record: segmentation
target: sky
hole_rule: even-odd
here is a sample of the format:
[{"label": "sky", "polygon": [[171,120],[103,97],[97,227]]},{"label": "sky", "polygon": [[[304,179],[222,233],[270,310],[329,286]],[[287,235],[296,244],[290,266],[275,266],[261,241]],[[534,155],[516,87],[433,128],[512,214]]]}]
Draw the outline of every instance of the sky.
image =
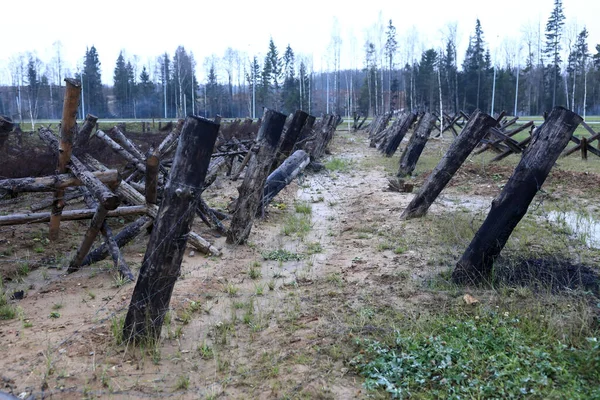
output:
[{"label": "sky", "polygon": [[[62,0],[30,0],[26,2],[8,0],[2,3],[2,32],[0,36],[0,83],[8,83],[10,79],[10,60],[18,54],[34,53],[46,64],[56,55],[56,42],[60,42],[65,65],[73,74],[81,64],[87,48],[95,45],[102,65],[103,83],[111,83],[116,59],[121,50],[132,61],[136,58],[138,67],[151,65],[156,57],[167,52],[171,57],[179,44],[192,53],[197,63],[197,77],[201,82],[205,77],[204,59],[213,55],[222,57],[226,48],[230,47],[263,60],[271,36],[282,55],[288,43],[297,55],[305,57],[316,71],[328,68],[332,32],[337,30],[341,39],[341,66],[351,68],[363,67],[365,41],[369,38],[378,44],[381,30],[376,26],[386,26],[390,18],[398,31],[399,59],[404,63],[412,42],[417,59],[423,50],[443,47],[451,24],[456,26],[459,61],[464,54],[470,36],[474,33],[475,21],[479,17],[493,59],[503,64],[508,53],[517,53],[524,31],[543,32],[555,0],[505,0],[495,3],[478,0],[431,0],[427,1],[369,0],[360,2],[331,0],[291,2],[259,0],[245,1],[198,1],[172,0],[165,2],[126,0],[105,0],[101,2]],[[591,52],[595,54],[595,46],[600,43],[600,0],[563,0],[566,34],[580,31],[586,25],[589,32],[588,43]]]}]

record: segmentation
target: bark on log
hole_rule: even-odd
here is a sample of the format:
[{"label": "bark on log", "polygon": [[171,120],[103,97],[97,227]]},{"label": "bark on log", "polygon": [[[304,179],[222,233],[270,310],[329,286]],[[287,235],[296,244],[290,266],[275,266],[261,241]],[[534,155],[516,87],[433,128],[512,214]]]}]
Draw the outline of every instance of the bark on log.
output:
[{"label": "bark on log", "polygon": [[88,145],[91,134],[97,123],[98,117],[91,114],[87,114],[86,118],[81,128],[77,134],[73,148],[73,154],[78,155],[85,153],[88,149]]},{"label": "bark on log", "polygon": [[[30,210],[36,212],[52,206],[54,201],[54,197],[50,199],[43,200],[36,204],[31,205]],[[63,201],[68,202],[82,197],[81,193],[75,190],[71,192],[66,192],[63,198]]]},{"label": "bark on log", "polygon": [[156,204],[157,198],[158,174],[160,161],[158,155],[159,154],[156,149],[146,160],[145,192],[145,198],[147,203],[152,204]]},{"label": "bark on log", "polygon": [[412,174],[420,157],[430,135],[436,119],[434,115],[430,113],[425,113],[422,117],[400,159],[399,168],[397,175],[399,177],[404,177]]},{"label": "bark on log", "polygon": [[72,157],[70,165],[70,168],[74,175],[78,177],[82,182],[90,191],[98,201],[100,205],[108,210],[114,210],[119,206],[120,201],[117,195],[112,192],[90,172],[86,168],[76,157]]},{"label": "bark on log", "polygon": [[278,159],[276,164],[274,164],[273,169],[277,167],[288,157],[289,157],[297,141],[309,115],[305,111],[297,110],[293,115],[293,116],[290,120],[289,127],[287,123],[283,130]]},{"label": "bark on log", "polygon": [[264,189],[262,204],[257,213],[257,216],[261,216],[265,209],[275,196],[293,180],[299,173],[303,171],[310,162],[310,157],[304,150],[298,150],[290,156],[274,171],[268,176]]},{"label": "bark on log", "polygon": [[[41,213],[25,213],[13,214],[5,216],[0,216],[0,226],[4,226],[34,223],[45,223],[50,221],[52,212],[43,212]],[[142,204],[137,206],[130,206],[120,207],[114,210],[108,212],[107,217],[119,217],[144,214],[148,212],[148,208]],[[73,220],[82,220],[92,218],[96,211],[96,209],[84,209],[80,210],[68,210],[63,212],[62,220],[68,221]]]},{"label": "bark on log", "polygon": [[200,196],[200,198],[196,210],[197,213],[206,224],[211,228],[224,235],[227,233],[226,229],[221,222],[219,218],[215,215],[211,209],[204,201]]},{"label": "bark on log", "polygon": [[172,292],[176,281],[178,279],[188,237],[194,217],[201,186],[204,181],[219,128],[219,125],[202,118],[190,116],[186,118],[182,131],[173,165],[164,192],[164,196],[151,234],[138,279],[134,288],[123,330],[125,340],[159,339],[165,314],[168,310]]},{"label": "bark on log", "polygon": [[166,156],[172,147],[173,143],[177,141],[179,137],[184,123],[184,119],[180,119],[172,130],[158,147],[157,149],[159,154],[159,158],[162,159]]},{"label": "bark on log", "polygon": [[418,194],[414,197],[402,215],[402,218],[409,219],[423,216],[455,173],[460,167],[471,152],[490,128],[496,125],[497,121],[490,116],[479,111],[477,111],[470,117],[469,121],[461,133],[453,142],[444,156],[426,180]]},{"label": "bark on log", "polygon": [[396,151],[403,139],[406,134],[416,119],[417,115],[411,112],[412,113],[407,113],[402,122],[387,144],[385,148],[384,153],[387,157],[391,157]]},{"label": "bark on log", "polygon": [[120,145],[112,139],[104,132],[101,130],[97,130],[95,136],[101,140],[110,147],[113,151],[121,156],[126,160],[134,165],[140,172],[144,173],[146,172],[146,168],[143,162],[139,160]]},{"label": "bark on log", "polygon": [[145,156],[141,152],[135,145],[134,143],[129,140],[119,128],[118,126],[114,126],[111,130],[115,137],[117,142],[132,155],[140,162],[144,162]]},{"label": "bark on log", "polygon": [[542,186],[546,178],[562,151],[568,143],[571,136],[582,120],[580,116],[561,107],[556,107],[536,133],[531,143],[508,181],[498,196],[492,203],[491,210],[475,236],[457,264],[452,276],[454,282],[464,284],[480,282],[489,278],[491,273],[494,261],[500,253],[514,229],[526,213],[531,201]]},{"label": "bark on log", "polygon": [[[141,233],[153,223],[153,219],[148,216],[142,216],[122,229],[114,238],[117,248],[122,248]],[[109,256],[110,250],[106,243],[93,250],[88,254],[81,264],[82,267],[98,262]]]},{"label": "bark on log", "polygon": [[257,138],[258,151],[255,156],[251,159],[241,187],[238,189],[239,195],[236,207],[227,236],[227,242],[230,243],[240,244],[246,241],[250,233],[253,219],[259,207],[262,200],[264,186],[271,166],[276,153],[280,137],[282,132],[286,117],[282,114],[265,108],[261,126],[258,133]]},{"label": "bark on log", "polygon": [[[81,92],[81,87],[79,82],[73,79],[65,78],[66,88],[64,100],[61,127],[61,139],[58,148],[58,163],[56,171],[58,175],[67,172],[67,165],[71,157],[73,140],[77,132],[76,116]],[[49,229],[49,241],[55,241],[58,239],[60,227],[61,214],[65,204],[63,200],[64,194],[64,189],[60,189],[55,192],[55,200],[52,210],[52,216]]]},{"label": "bark on log", "polygon": [[84,238],[77,251],[70,263],[67,270],[68,273],[72,273],[77,271],[83,260],[91,248],[104,223],[108,213],[107,209],[99,204],[92,218],[89,226],[84,235]]},{"label": "bark on log", "polygon": [[[64,189],[73,186],[79,186],[83,185],[82,181],[72,174],[63,174],[59,175],[33,178],[21,178],[0,180],[0,190],[9,190],[15,193],[24,192],[53,192],[59,189]],[[116,183],[120,181],[118,170],[110,170],[103,172],[99,171],[92,173],[100,182],[107,183]]]}]

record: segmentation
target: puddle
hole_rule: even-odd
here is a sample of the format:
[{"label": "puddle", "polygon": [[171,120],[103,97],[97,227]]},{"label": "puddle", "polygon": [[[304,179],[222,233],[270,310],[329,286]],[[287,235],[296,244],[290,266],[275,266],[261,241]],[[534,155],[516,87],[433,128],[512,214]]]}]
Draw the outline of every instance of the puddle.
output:
[{"label": "puddle", "polygon": [[561,211],[551,211],[548,215],[549,222],[550,221],[565,228],[573,237],[586,243],[587,247],[600,248],[600,222],[589,215],[580,213],[573,211],[569,211],[565,212]]}]

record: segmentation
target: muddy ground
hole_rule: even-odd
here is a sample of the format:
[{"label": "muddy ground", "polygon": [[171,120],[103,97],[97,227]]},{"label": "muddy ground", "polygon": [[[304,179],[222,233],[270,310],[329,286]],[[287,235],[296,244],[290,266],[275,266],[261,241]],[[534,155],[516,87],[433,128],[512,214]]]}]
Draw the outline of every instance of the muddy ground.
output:
[{"label": "muddy ground", "polygon": [[[17,317],[0,323],[1,360],[0,369],[0,390],[28,396],[63,399],[88,397],[117,398],[366,398],[361,379],[348,363],[354,354],[353,339],[393,328],[378,322],[381,315],[404,322],[462,304],[462,297],[467,291],[485,302],[494,302],[500,294],[484,289],[451,288],[439,283],[465,248],[459,229],[467,219],[475,230],[512,170],[515,160],[491,166],[475,158],[467,162],[423,219],[400,221],[400,214],[414,195],[387,191],[388,179],[396,164],[399,154],[388,160],[369,147],[366,134],[340,131],[334,140],[328,160],[337,159],[339,167],[305,175],[286,189],[269,208],[266,219],[256,222],[246,246],[231,246],[197,220],[193,228],[224,251],[222,257],[208,257],[188,250],[171,302],[172,309],[159,344],[137,347],[118,343],[118,334],[134,285],[120,283],[107,260],[68,276],[59,267],[79,244],[86,222],[63,222],[60,242],[55,245],[47,242],[47,224],[0,228],[0,268],[7,294],[24,289],[25,299],[10,301],[18,307]],[[546,196],[563,197],[566,187],[574,197],[581,193],[596,194],[598,174],[557,170],[550,179]],[[414,179],[417,189],[448,146],[450,138],[431,140]],[[236,184],[223,177],[213,185],[205,200],[214,207],[223,208],[231,201]],[[147,235],[125,248],[125,258],[137,272],[142,261]],[[3,205],[0,211],[7,213],[26,208],[41,197],[32,195],[17,206]],[[129,221],[113,220],[114,231]],[[585,257],[598,260],[596,250]]]}]

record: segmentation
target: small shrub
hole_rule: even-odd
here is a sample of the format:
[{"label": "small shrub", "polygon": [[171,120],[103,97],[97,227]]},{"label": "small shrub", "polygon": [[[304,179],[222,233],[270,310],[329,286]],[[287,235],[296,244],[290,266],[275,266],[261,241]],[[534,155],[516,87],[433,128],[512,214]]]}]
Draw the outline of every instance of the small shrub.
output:
[{"label": "small shrub", "polygon": [[303,257],[302,255],[297,253],[293,253],[287,250],[283,249],[276,249],[278,250],[273,250],[269,252],[263,252],[262,257],[266,260],[279,261],[283,262],[288,261],[300,261]]}]

